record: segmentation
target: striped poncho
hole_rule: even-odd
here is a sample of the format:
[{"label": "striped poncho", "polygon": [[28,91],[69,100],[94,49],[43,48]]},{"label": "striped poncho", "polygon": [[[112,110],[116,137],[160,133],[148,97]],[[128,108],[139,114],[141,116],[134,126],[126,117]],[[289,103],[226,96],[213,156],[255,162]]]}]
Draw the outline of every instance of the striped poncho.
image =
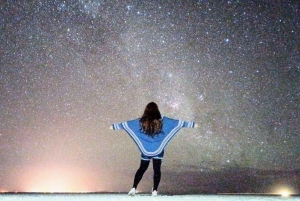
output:
[{"label": "striped poncho", "polygon": [[194,122],[189,122],[180,120],[172,119],[167,117],[163,117],[162,120],[163,124],[161,132],[153,137],[147,135],[143,132],[141,130],[140,122],[140,118],[133,120],[128,121],[121,123],[116,123],[112,125],[114,130],[121,130],[121,129],[125,130],[134,141],[137,145],[139,149],[144,155],[149,156],[155,156],[161,153],[170,141],[181,128],[185,127],[190,128],[194,128],[195,124]]}]

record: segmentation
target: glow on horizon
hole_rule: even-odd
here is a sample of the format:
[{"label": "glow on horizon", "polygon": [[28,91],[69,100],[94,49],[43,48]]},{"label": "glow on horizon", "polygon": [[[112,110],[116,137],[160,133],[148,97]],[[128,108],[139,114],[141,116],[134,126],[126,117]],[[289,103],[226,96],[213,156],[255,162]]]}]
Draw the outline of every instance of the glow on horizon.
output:
[{"label": "glow on horizon", "polygon": [[9,191],[6,189],[0,189],[0,193],[5,193]]},{"label": "glow on horizon", "polygon": [[288,197],[296,193],[294,189],[290,187],[286,186],[279,186],[281,187],[277,187],[274,191],[274,194],[281,195],[283,197]]},{"label": "glow on horizon", "polygon": [[[68,166],[47,165],[43,166],[31,167],[28,171],[24,171],[21,177],[22,178],[21,191],[26,192],[35,192],[50,193],[54,192],[61,193],[59,192],[76,193],[84,193],[88,192],[95,191],[92,186],[95,186],[97,182],[93,179],[91,175],[85,171]],[[99,189],[95,190],[99,192]]]},{"label": "glow on horizon", "polygon": [[289,197],[291,195],[288,191],[285,191],[281,192],[282,197]]}]

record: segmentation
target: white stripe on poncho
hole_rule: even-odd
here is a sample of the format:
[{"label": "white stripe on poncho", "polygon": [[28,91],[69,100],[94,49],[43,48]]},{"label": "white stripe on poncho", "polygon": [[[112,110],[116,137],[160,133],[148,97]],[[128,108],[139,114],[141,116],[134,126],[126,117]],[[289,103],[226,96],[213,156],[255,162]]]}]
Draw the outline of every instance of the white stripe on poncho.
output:
[{"label": "white stripe on poncho", "polygon": [[170,141],[181,128],[185,127],[189,128],[193,128],[195,124],[194,122],[189,122],[180,120],[172,119],[167,117],[163,117],[162,120],[163,123],[162,132],[161,132],[153,137],[147,135],[143,132],[141,131],[140,122],[140,118],[133,120],[128,121],[121,123],[113,124],[113,129],[115,130],[119,130],[123,129],[127,132],[137,145],[140,150],[144,155],[149,156],[155,156],[161,153]]}]

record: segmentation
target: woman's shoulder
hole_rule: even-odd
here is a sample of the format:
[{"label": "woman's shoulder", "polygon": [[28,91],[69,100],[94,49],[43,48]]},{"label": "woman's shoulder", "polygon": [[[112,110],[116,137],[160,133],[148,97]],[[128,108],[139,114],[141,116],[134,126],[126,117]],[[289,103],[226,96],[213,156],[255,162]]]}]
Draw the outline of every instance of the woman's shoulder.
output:
[{"label": "woman's shoulder", "polygon": [[174,121],[172,122],[176,121],[180,121],[178,119],[170,118],[171,117],[162,116],[162,120],[163,122],[167,122]]},{"label": "woman's shoulder", "polygon": [[137,119],[128,120],[127,123],[135,123],[140,121],[140,118],[135,118]]},{"label": "woman's shoulder", "polygon": [[133,130],[135,130],[139,129],[140,125],[140,121],[139,123],[140,118],[136,118],[136,119],[129,120],[124,122],[123,125],[125,128],[129,128]]}]

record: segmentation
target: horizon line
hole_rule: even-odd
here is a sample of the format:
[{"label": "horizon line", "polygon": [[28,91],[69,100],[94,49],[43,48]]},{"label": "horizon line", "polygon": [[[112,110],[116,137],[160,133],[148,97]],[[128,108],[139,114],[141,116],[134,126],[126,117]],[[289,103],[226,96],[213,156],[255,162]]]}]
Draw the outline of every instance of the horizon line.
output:
[{"label": "horizon line", "polygon": [[[128,192],[107,191],[99,191],[79,192],[34,192],[12,191],[8,191],[6,192],[0,192],[0,196],[2,194],[43,194],[47,195],[58,194],[75,194],[73,195],[80,194],[128,194]],[[189,193],[175,194],[161,193],[161,195],[168,195],[172,196],[177,195],[233,195],[252,196],[282,196],[282,194],[278,193]],[[296,193],[292,193],[288,195],[290,196],[295,197],[300,197],[300,194]],[[143,192],[138,193],[141,194],[147,194],[149,193]]]}]

